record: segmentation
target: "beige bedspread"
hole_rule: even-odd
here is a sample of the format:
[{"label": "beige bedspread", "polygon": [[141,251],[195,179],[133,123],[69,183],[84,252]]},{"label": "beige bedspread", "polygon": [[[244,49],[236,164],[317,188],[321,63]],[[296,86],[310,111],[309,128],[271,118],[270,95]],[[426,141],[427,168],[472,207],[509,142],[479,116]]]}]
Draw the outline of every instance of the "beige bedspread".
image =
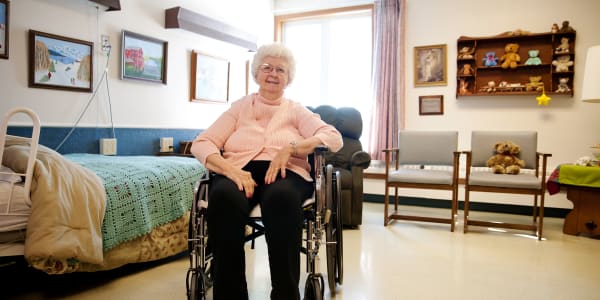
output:
[{"label": "beige bedspread", "polygon": [[[101,226],[104,216],[106,204],[106,196],[101,179],[91,171],[66,159],[56,152],[40,144],[34,170],[31,191],[32,209],[27,228],[27,235],[25,243],[25,257],[34,267],[49,273],[61,273],[72,272],[80,263],[91,264],[101,264],[103,260]],[[2,164],[18,172],[24,173],[29,153],[29,146],[20,139],[8,136],[6,143]]]}]

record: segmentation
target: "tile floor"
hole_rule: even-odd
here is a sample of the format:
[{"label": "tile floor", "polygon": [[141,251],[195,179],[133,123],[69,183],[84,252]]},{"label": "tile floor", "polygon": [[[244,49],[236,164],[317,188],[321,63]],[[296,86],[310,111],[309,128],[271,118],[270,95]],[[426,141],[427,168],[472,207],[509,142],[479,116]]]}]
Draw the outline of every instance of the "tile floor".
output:
[{"label": "tile floor", "polygon": [[[600,241],[589,237],[564,235],[562,231],[563,219],[545,218],[544,241],[538,241],[526,232],[518,231],[499,232],[480,227],[470,227],[470,232],[464,235],[460,212],[458,226],[453,234],[447,224],[396,221],[386,227],[382,225],[383,204],[365,203],[363,223],[359,230],[344,230],[344,271],[343,284],[337,288],[337,293],[333,297],[327,289],[325,299],[462,299],[600,299]],[[187,256],[182,255],[166,262],[120,269],[109,272],[78,274],[68,277],[33,276],[21,281],[28,287],[21,289],[13,288],[17,285],[9,281],[2,282],[3,289],[10,291],[0,299],[186,299],[185,277],[188,264]],[[265,242],[259,239],[256,250],[247,250],[248,264],[247,275],[251,299],[268,299],[270,287]],[[439,209],[407,207],[406,209],[422,213],[441,214],[446,212]],[[477,213],[482,216],[526,218],[521,216]],[[327,269],[322,259],[323,273]]]}]

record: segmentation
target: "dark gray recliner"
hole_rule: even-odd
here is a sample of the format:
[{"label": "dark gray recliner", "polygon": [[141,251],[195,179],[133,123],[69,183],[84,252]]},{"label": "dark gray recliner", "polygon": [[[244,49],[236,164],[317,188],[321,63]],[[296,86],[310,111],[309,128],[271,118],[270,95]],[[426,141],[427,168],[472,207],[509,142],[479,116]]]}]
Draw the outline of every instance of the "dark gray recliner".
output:
[{"label": "dark gray recliner", "polygon": [[350,107],[345,107],[337,108],[327,105],[323,105],[315,108],[309,107],[310,110],[320,115],[321,119],[327,123],[332,125],[342,134],[344,146],[337,152],[326,154],[325,159],[327,164],[332,164],[335,171],[339,170],[341,179],[342,197],[341,196],[342,220],[343,226],[347,228],[356,228],[362,224],[363,196],[363,170],[369,167],[371,160],[370,154],[362,150],[362,145],[359,139],[362,133],[362,118],[360,113],[357,109]]}]

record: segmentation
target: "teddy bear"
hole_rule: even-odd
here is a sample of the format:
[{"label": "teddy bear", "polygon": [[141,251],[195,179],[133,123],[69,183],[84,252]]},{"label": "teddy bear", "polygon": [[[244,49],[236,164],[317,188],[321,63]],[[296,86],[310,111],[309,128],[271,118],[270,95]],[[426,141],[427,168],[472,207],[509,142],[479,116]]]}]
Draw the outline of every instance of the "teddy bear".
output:
[{"label": "teddy bear", "polygon": [[492,51],[486,53],[484,59],[483,57],[484,65],[484,66],[488,67],[497,65],[498,58],[496,57],[496,53]]},{"label": "teddy bear", "polygon": [[573,65],[573,61],[570,60],[570,56],[568,55],[562,55],[553,60],[551,65],[555,66],[555,72],[567,72],[569,71],[569,67]]},{"label": "teddy bear", "polygon": [[570,49],[569,42],[569,38],[565,37],[562,37],[560,43],[556,49],[555,50],[555,54],[561,54],[568,53],[570,52],[569,47]]},{"label": "teddy bear", "polygon": [[509,43],[505,45],[505,54],[500,58],[501,66],[501,67],[505,69],[509,67],[513,69],[517,67],[517,65],[520,61],[520,55],[518,54],[519,46],[517,43]]},{"label": "teddy bear", "polygon": [[467,47],[465,46],[460,49],[458,53],[458,59],[471,59],[473,58],[473,54],[475,50],[475,48]]},{"label": "teddy bear", "polygon": [[568,85],[569,78],[563,77],[565,78],[559,78],[559,82],[557,88],[558,89],[554,92],[561,93],[567,93],[571,91],[571,90]]},{"label": "teddy bear", "polygon": [[464,64],[460,71],[459,70],[459,75],[462,76],[468,76],[473,75],[474,71],[474,70],[471,65],[472,64]]},{"label": "teddy bear", "polygon": [[542,62],[540,58],[538,57],[539,53],[539,50],[535,49],[532,49],[528,51],[529,57],[524,64],[527,65],[538,65],[542,64]]},{"label": "teddy bear", "polygon": [[540,76],[530,76],[529,78],[530,82],[525,84],[525,90],[528,91],[533,91],[540,92],[543,90],[544,84],[545,83],[541,82],[542,77]]},{"label": "teddy bear", "polygon": [[494,149],[495,154],[486,161],[487,167],[491,168],[493,173],[498,174],[509,174],[516,175],[520,173],[521,168],[525,167],[525,161],[519,158],[520,146],[511,141],[503,141],[495,144]]}]

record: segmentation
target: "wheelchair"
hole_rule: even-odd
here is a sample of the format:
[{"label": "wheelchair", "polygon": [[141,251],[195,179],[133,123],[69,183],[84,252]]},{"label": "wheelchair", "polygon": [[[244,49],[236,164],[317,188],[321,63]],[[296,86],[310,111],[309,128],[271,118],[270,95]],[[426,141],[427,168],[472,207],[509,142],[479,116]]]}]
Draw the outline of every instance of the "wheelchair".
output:
[{"label": "wheelchair", "polygon": [[[334,172],[332,165],[325,165],[324,154],[327,150],[326,146],[317,148],[312,156],[313,162],[313,176],[315,188],[313,198],[306,200],[303,205],[304,217],[303,239],[300,251],[306,255],[306,266],[307,278],[305,283],[304,300],[322,300],[324,296],[324,279],[319,270],[320,261],[319,252],[321,246],[325,245],[328,287],[331,294],[335,294],[337,284],[341,285],[343,280],[343,244],[341,206],[341,182],[339,171]],[[194,201],[191,208],[188,235],[189,259],[190,264],[186,276],[187,299],[192,300],[205,300],[208,292],[212,285],[212,254],[210,250],[209,238],[207,234],[206,213],[208,202],[208,191],[212,176],[208,174],[195,185]],[[247,224],[251,231],[246,233],[245,242],[251,242],[252,250],[256,238],[264,234],[264,229],[260,217],[251,213]],[[253,212],[261,210],[254,208]]]}]

